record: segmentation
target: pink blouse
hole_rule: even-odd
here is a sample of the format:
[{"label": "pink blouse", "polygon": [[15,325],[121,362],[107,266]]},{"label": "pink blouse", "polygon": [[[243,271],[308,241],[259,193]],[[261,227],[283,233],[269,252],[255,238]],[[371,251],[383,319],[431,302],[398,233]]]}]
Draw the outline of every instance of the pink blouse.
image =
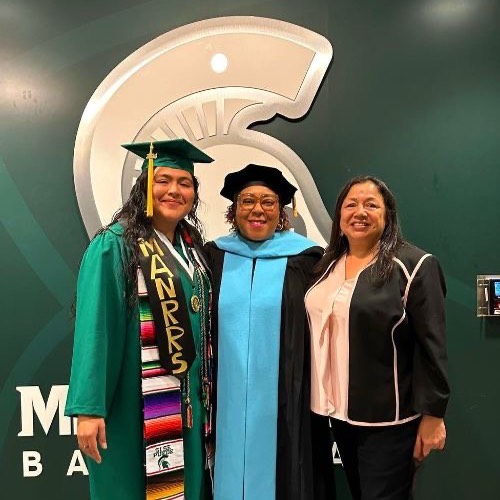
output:
[{"label": "pink blouse", "polygon": [[[305,297],[305,303],[311,334],[311,410],[318,414],[331,417],[361,426],[371,426],[388,425],[384,423],[352,422],[348,417],[349,357],[349,313],[351,300],[359,275],[365,268],[361,269],[353,279],[345,280],[345,264],[346,260],[345,254],[323,280],[308,291]],[[419,417],[418,414],[394,423],[401,424]]]},{"label": "pink blouse", "polygon": [[343,256],[325,279],[315,286],[306,294],[305,301],[311,332],[311,353],[312,357],[311,372],[311,410],[318,414],[332,417],[342,420],[348,420],[347,413],[347,393],[349,369],[348,365],[349,357],[349,308],[357,277],[345,280],[345,256]]}]

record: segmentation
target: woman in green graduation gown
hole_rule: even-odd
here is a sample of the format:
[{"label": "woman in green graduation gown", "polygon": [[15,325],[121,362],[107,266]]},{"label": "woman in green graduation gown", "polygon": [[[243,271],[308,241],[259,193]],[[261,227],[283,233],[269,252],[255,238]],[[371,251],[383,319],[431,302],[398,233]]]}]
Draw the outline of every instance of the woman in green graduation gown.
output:
[{"label": "woman in green graduation gown", "polygon": [[101,229],[91,242],[83,258],[78,280],[74,350],[66,414],[78,417],[78,444],[88,459],[92,500],[109,500],[170,499],[205,500],[211,498],[208,468],[211,461],[210,450],[211,350],[209,307],[211,288],[202,256],[197,248],[200,242],[199,223],[196,214],[198,199],[198,183],[193,174],[193,162],[209,163],[212,159],[183,139],[131,144],[123,146],[144,159],[142,171],[127,201],[109,224]]},{"label": "woman in green graduation gown", "polygon": [[310,409],[310,362],[308,329],[304,305],[304,295],[311,271],[322,255],[322,249],[310,240],[290,230],[284,206],[291,202],[296,188],[287,181],[278,169],[252,164],[239,171],[227,175],[221,194],[232,202],[226,214],[227,221],[232,224],[233,233],[206,244],[207,257],[214,277],[214,311],[217,317],[216,341],[217,345],[217,367],[216,442],[214,488],[215,500],[331,500],[335,498],[331,448],[328,444],[328,420],[319,416],[313,424]]}]

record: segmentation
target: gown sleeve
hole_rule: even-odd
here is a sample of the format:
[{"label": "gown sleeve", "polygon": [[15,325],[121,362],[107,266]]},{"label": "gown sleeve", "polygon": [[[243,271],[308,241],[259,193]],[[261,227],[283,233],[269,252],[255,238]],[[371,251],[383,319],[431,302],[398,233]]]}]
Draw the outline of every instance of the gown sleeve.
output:
[{"label": "gown sleeve", "polygon": [[438,261],[433,255],[424,260],[411,286],[408,296],[406,309],[416,337],[416,342],[414,356],[414,369],[413,386],[414,410],[425,415],[444,417],[449,396],[449,386],[447,374],[446,332],[445,315],[445,305],[444,301],[446,292],[444,276]]},{"label": "gown sleeve", "polygon": [[276,498],[291,500],[313,499],[318,500],[334,498],[334,493],[331,487],[333,475],[333,459],[329,442],[328,419],[319,417],[314,420],[315,428],[311,426],[310,395],[310,338],[307,318],[304,305],[304,296],[312,275],[312,270],[322,256],[322,250],[318,247],[311,247],[298,255],[289,257],[284,281],[281,317],[281,327],[278,393],[277,462],[276,475]]},{"label": "gown sleeve", "polygon": [[121,237],[111,230],[107,230],[92,241],[83,257],[77,283],[76,319],[71,375],[65,412],[67,416],[80,415],[92,415],[106,418],[119,378],[124,353],[126,329],[127,301],[125,294],[125,280],[123,272],[124,249]]}]

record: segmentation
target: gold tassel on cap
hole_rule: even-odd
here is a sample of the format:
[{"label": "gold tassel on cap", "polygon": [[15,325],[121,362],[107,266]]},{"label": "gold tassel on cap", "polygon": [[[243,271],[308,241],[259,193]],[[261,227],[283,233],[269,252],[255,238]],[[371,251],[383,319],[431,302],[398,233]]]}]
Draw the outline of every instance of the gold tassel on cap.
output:
[{"label": "gold tassel on cap", "polygon": [[296,200],[295,196],[293,196],[292,201],[293,216],[296,218],[297,218],[299,214],[296,204]]},{"label": "gold tassel on cap", "polygon": [[147,197],[146,216],[150,218],[153,216],[153,197],[152,192],[153,182],[154,166],[153,161],[157,156],[153,151],[153,145],[151,142],[150,146],[150,150],[146,157],[148,160],[148,164],[147,193]]}]

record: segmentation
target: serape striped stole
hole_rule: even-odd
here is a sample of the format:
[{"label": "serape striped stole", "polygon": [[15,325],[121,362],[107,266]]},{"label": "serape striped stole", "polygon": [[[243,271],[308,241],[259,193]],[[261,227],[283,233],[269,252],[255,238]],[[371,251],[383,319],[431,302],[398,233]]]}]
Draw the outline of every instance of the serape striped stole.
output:
[{"label": "serape striped stole", "polygon": [[138,269],[138,283],[142,376],[142,391],[144,415],[144,433],[146,488],[146,500],[171,500],[184,498],[184,457],[182,411],[181,399],[182,393],[179,379],[174,376],[166,374],[166,370],[160,365],[158,347],[156,343],[155,327],[142,271]]}]

